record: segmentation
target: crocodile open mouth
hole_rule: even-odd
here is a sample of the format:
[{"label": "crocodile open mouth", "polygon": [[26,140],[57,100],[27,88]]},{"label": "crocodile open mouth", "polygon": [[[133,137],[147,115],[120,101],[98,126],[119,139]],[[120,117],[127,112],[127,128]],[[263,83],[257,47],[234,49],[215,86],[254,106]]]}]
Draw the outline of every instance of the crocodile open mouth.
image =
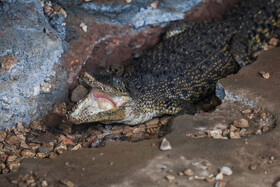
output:
[{"label": "crocodile open mouth", "polygon": [[100,89],[93,88],[89,94],[77,105],[69,115],[69,120],[75,123],[81,123],[89,121],[103,121],[99,119],[102,113],[106,112],[107,111],[112,111],[112,112],[125,103],[129,100],[132,99],[128,96],[123,96],[115,95],[108,93],[107,93]]}]

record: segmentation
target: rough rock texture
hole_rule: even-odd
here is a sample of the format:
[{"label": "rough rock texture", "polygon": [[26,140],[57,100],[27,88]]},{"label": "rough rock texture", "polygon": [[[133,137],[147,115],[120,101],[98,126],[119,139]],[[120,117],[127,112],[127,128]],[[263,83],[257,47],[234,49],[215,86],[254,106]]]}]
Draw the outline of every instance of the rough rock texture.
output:
[{"label": "rough rock texture", "polygon": [[0,92],[0,128],[13,127],[17,122],[22,121],[25,125],[46,113],[57,103],[64,98],[67,90],[66,83],[66,76],[65,71],[62,66],[57,63],[63,52],[62,42],[45,18],[40,2],[37,0],[29,0],[5,1],[0,1]]},{"label": "rough rock texture", "polygon": [[[255,186],[270,186],[279,181],[280,157],[279,147],[280,131],[279,123],[280,117],[280,112],[277,106],[280,102],[279,93],[279,80],[280,68],[279,64],[280,54],[280,48],[276,48],[262,53],[257,62],[244,68],[238,73],[222,80],[221,83],[228,92],[255,102],[258,106],[274,115],[277,126],[271,131],[243,139],[245,138],[227,140],[207,138],[191,138],[186,135],[190,128],[188,127],[205,127],[215,122],[220,123],[220,119],[222,115],[220,110],[218,116],[215,116],[215,112],[211,114],[197,114],[196,116],[184,115],[174,118],[172,125],[172,132],[165,137],[170,141],[173,150],[162,152],[159,148],[162,139],[144,141],[135,143],[127,142],[116,143],[112,142],[102,148],[94,149],[84,149],[73,152],[67,152],[59,156],[55,159],[36,160],[30,159],[23,160],[20,171],[0,176],[0,182],[5,186],[13,186],[10,182],[12,179],[32,172],[43,171],[46,173],[45,180],[50,184],[57,184],[61,180],[69,180],[77,186],[88,186],[92,185],[99,186],[177,186],[214,186],[215,182],[210,178],[205,179],[205,175],[218,174],[219,170],[225,166],[230,168],[234,174],[227,176],[223,176],[223,180],[218,183],[226,183],[226,186],[242,186],[246,187]],[[236,112],[237,117],[241,112],[238,108],[234,111],[229,104],[225,112],[227,114]],[[270,72],[271,76],[270,79],[265,79],[259,75],[260,71]],[[194,176],[186,176],[183,172],[189,169],[192,169]],[[207,115],[212,116],[209,124],[209,119],[204,117]],[[167,181],[168,176],[173,176],[171,180]],[[223,101],[223,105],[231,101]],[[240,88],[240,92],[235,88]]]}]

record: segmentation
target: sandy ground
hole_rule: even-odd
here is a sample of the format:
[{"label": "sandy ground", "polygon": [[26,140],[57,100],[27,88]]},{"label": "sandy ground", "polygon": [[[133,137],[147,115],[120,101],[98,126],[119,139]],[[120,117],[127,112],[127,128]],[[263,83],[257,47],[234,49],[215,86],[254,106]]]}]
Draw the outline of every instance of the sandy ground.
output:
[{"label": "sandy ground", "polygon": [[[220,106],[213,113],[201,113],[194,116],[184,115],[176,117],[172,120],[171,133],[165,136],[172,146],[172,150],[162,152],[159,148],[162,139],[155,139],[136,142],[107,142],[106,146],[99,148],[83,149],[76,151],[68,151],[53,159],[23,159],[20,170],[16,172],[0,175],[0,183],[4,186],[16,186],[15,181],[19,182],[22,178],[32,176],[34,180],[39,180],[41,185],[56,186],[108,186],[212,186],[272,186],[280,180],[280,150],[279,146],[280,134],[279,126],[280,112],[280,48],[276,48],[263,52],[255,63],[242,69],[235,75],[231,75],[220,82],[226,91],[227,95],[234,95],[249,103],[253,103],[256,106],[248,106],[243,103],[225,98]],[[258,131],[241,138],[217,139],[207,136],[192,136],[198,131],[210,129],[210,131],[221,125],[230,128],[230,124],[236,119],[245,118],[250,124],[255,115],[259,115],[258,111],[264,111],[266,116],[272,115],[271,120],[272,125],[277,125],[272,130]],[[223,166],[229,167],[234,173],[230,176],[224,175],[222,180],[213,180]],[[264,79],[259,73],[260,71],[269,72],[269,79]],[[183,173],[186,169],[190,169],[194,172],[193,176],[187,176]],[[241,112],[247,109],[252,110],[253,118]],[[24,186],[24,182],[19,185]]]}]

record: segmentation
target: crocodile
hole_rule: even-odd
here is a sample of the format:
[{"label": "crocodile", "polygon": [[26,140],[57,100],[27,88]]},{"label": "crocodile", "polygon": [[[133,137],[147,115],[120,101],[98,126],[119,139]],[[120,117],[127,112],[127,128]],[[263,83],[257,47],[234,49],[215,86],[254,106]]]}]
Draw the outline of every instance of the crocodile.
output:
[{"label": "crocodile", "polygon": [[143,123],[157,116],[166,115],[173,115],[182,113],[195,114],[195,109],[194,105],[200,100],[215,91],[215,85],[218,80],[230,74],[235,73],[242,67],[252,63],[254,60],[252,53],[260,49],[272,36],[274,32],[280,28],[280,0],[243,0],[239,6],[221,19],[218,19],[206,22],[185,22],[177,29],[171,29],[166,32],[164,39],[155,46],[140,57],[132,60],[132,65],[124,68],[118,67],[113,67],[105,73],[101,73],[93,75],[83,72],[82,77],[86,84],[92,87],[88,95],[74,107],[72,112],[68,116],[71,121],[76,124],[93,122],[112,123],[122,123],[132,125]]}]

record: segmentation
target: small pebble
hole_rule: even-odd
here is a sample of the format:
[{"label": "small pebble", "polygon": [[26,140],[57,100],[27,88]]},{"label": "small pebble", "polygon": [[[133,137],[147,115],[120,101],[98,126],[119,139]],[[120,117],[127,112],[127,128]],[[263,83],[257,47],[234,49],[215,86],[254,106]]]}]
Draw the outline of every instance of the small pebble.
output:
[{"label": "small pebble", "polygon": [[215,187],[226,187],[226,182],[224,181],[219,181],[215,183]]},{"label": "small pebble", "polygon": [[74,187],[75,186],[74,183],[67,179],[61,179],[60,181],[61,183],[66,185],[68,187]]},{"label": "small pebble", "polygon": [[249,166],[250,170],[256,170],[257,169],[257,165],[256,164],[252,164]]},{"label": "small pebble", "polygon": [[225,175],[229,175],[228,176],[233,174],[233,171],[231,170],[232,169],[226,166],[225,166],[221,168],[220,171],[222,173]]},{"label": "small pebble", "polygon": [[193,176],[194,175],[194,171],[193,173],[192,169],[188,169],[184,171],[184,174],[188,176]]},{"label": "small pebble", "polygon": [[169,182],[173,181],[175,178],[175,176],[171,175],[167,175],[166,178]]},{"label": "small pebble", "polygon": [[246,114],[251,113],[251,109],[247,109],[245,110],[244,110],[240,113]]},{"label": "small pebble", "polygon": [[43,129],[43,128],[42,124],[38,121],[34,121],[30,124],[30,128],[35,130],[39,130],[42,131]]},{"label": "small pebble", "polygon": [[179,177],[180,176],[183,176],[185,174],[182,172],[178,172]]},{"label": "small pebble", "polygon": [[236,139],[240,138],[240,133],[238,132],[230,132],[230,138],[232,139]]},{"label": "small pebble", "polygon": [[158,7],[158,1],[153,1],[155,2],[151,3],[151,7],[156,8]]},{"label": "small pebble", "polygon": [[80,25],[80,26],[84,32],[87,32],[87,25],[86,24],[82,22]]},{"label": "small pebble", "polygon": [[269,127],[267,126],[263,126],[262,129],[263,132],[268,132],[269,131]]},{"label": "small pebble", "polygon": [[215,178],[215,180],[223,180],[223,173],[218,173]]},{"label": "small pebble", "polygon": [[155,118],[151,120],[147,122],[146,121],[146,126],[147,128],[158,127],[159,119],[157,118]]},{"label": "small pebble", "polygon": [[280,187],[280,181],[276,181],[278,182],[275,182],[273,186],[276,187]]},{"label": "small pebble", "polygon": [[241,128],[245,128],[249,127],[249,124],[247,120],[243,118],[242,119],[236,120],[234,120],[233,125],[236,127]]},{"label": "small pebble", "polygon": [[260,72],[259,72],[261,76],[265,79],[269,79],[270,78],[270,74],[271,73],[262,71]]},{"label": "small pebble", "polygon": [[160,146],[160,150],[164,151],[171,150],[172,150],[172,147],[169,141],[165,138],[163,138]]},{"label": "small pebble", "polygon": [[268,44],[273,46],[276,47],[278,45],[279,39],[275,38],[271,38],[268,43]]}]

